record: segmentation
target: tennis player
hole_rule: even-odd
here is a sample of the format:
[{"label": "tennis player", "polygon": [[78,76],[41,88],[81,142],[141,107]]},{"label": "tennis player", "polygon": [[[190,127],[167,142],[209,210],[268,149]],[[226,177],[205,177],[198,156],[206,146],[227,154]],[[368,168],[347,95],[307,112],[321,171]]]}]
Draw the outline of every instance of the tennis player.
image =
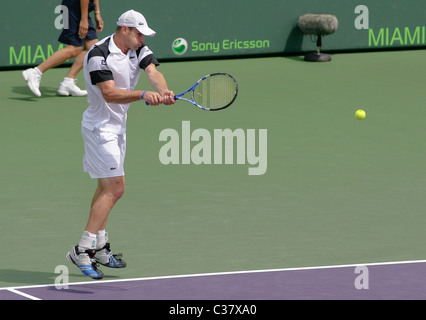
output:
[{"label": "tennis player", "polygon": [[[78,267],[86,275],[95,279],[101,279],[104,275],[97,267],[97,263],[114,268],[124,268],[126,264],[119,254],[113,254],[109,244],[106,229],[107,219],[110,211],[123,194],[125,186],[124,169],[124,162],[126,150],[126,125],[127,113],[130,103],[135,101],[144,100],[152,106],[163,104],[167,105],[174,104],[174,93],[169,90],[164,76],[156,69],[159,64],[152,51],[144,44],[145,36],[154,36],[155,32],[148,25],[146,20],[142,14],[133,10],[129,10],[121,15],[117,22],[118,26],[114,34],[98,42],[88,53],[84,61],[84,73],[89,105],[83,114],[82,125],[82,134],[85,150],[83,161],[84,170],[93,178],[98,180],[97,188],[93,197],[88,222],[79,243],[68,252],[67,258]],[[148,79],[156,91],[140,90],[135,90],[142,68],[145,72]]]},{"label": "tennis player", "polygon": [[[66,47],[57,51],[35,68],[30,68],[21,72],[24,78],[33,94],[38,97],[41,97],[40,84],[42,75],[48,70],[61,64],[67,60],[75,57],[75,60],[64,79],[60,84],[57,91],[58,95],[65,96],[87,96],[87,90],[81,90],[76,84],[76,77],[82,68],[84,57],[92,46],[99,41],[96,33],[102,32],[104,24],[100,14],[99,0],[63,0],[62,5],[68,8],[68,28],[64,28],[59,37],[58,41],[65,44]],[[96,24],[96,28],[88,14],[94,10]]]}]

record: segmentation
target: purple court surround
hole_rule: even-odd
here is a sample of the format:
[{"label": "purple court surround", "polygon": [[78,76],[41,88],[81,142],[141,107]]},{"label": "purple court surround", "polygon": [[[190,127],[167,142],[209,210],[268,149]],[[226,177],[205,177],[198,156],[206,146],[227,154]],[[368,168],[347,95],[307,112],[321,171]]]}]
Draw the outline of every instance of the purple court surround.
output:
[{"label": "purple court surround", "polygon": [[[426,300],[426,261],[366,264],[338,266],[255,271],[148,278],[119,280],[91,281],[80,283],[69,284],[68,289],[58,289],[53,285],[24,287],[0,288],[0,300],[152,300],[310,300]],[[359,285],[359,277],[363,277],[363,289]],[[356,271],[359,266],[364,268],[362,272]]]}]

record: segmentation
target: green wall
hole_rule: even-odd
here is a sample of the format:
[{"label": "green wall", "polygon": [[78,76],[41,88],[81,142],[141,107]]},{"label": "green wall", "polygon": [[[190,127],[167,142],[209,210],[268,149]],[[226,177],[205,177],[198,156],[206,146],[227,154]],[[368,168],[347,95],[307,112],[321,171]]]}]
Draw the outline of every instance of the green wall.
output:
[{"label": "green wall", "polygon": [[[307,13],[324,13],[337,15],[339,26],[337,32],[323,38],[323,51],[369,50],[426,47],[426,0],[366,0],[362,1],[346,0],[265,0],[261,1],[247,0],[158,0],[150,3],[134,0],[106,1],[100,0],[102,15],[105,25],[104,31],[99,35],[100,39],[113,33],[120,14],[129,9],[137,10],[144,14],[151,28],[157,31],[157,35],[146,40],[148,45],[159,59],[209,58],[229,56],[294,53],[306,52],[315,50],[315,38],[301,33],[296,26],[298,17]],[[57,28],[61,21],[54,9],[61,4],[61,0],[16,0],[4,2],[1,14],[3,43],[0,53],[0,67],[18,67],[38,64],[62,46],[57,40],[61,30]],[[182,55],[176,55],[171,46],[177,38],[184,38],[187,43],[187,51]]]}]

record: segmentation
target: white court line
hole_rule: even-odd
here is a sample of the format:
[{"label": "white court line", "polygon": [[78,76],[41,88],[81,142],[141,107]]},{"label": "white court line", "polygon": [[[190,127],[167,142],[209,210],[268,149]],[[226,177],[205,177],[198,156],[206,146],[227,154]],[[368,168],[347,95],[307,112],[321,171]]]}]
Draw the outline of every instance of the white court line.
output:
[{"label": "white court line", "polygon": [[42,300],[38,298],[25,293],[24,293],[12,288],[8,288],[10,289],[6,289],[11,292],[25,297],[31,300]]},{"label": "white court line", "polygon": [[[134,281],[160,280],[165,279],[187,278],[194,277],[216,276],[225,275],[244,274],[255,273],[278,272],[290,271],[313,270],[326,269],[347,268],[361,266],[379,266],[390,265],[405,264],[426,263],[426,260],[410,260],[406,261],[384,262],[366,263],[362,263],[342,265],[319,266],[307,267],[298,267],[275,269],[251,270],[211,273],[191,274],[181,275],[159,276],[140,278],[133,278],[109,280],[97,280],[80,282],[66,283],[60,283],[62,287],[66,285],[70,286],[73,285],[91,285],[105,283],[125,282]],[[20,286],[16,287],[6,287],[0,288],[0,290],[7,290],[25,296],[33,297],[36,300],[41,300],[37,298],[18,291],[17,289],[25,289],[49,287],[57,286],[59,284],[45,284],[43,285]]]}]

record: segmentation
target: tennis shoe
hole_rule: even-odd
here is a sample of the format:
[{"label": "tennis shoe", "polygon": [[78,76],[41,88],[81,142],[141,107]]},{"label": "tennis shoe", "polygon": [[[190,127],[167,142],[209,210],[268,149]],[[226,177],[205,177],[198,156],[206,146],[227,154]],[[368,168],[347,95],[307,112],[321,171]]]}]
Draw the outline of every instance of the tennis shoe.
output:
[{"label": "tennis shoe", "polygon": [[65,96],[76,96],[78,97],[87,96],[87,91],[85,90],[81,90],[76,84],[76,79],[73,79],[73,81],[65,81],[61,82],[59,86],[57,91],[58,95]]},{"label": "tennis shoe", "polygon": [[91,278],[96,279],[102,279],[104,275],[101,270],[97,269],[97,264],[94,258],[95,250],[91,249],[86,249],[82,248],[77,245],[70,250],[67,254],[66,257],[69,261],[77,266],[83,274]]},{"label": "tennis shoe", "polygon": [[41,93],[39,89],[40,88],[41,76],[32,68],[25,70],[22,73],[22,74],[28,86],[32,92],[35,96],[40,97]]},{"label": "tennis shoe", "polygon": [[110,243],[106,243],[105,246],[100,249],[97,249],[94,257],[98,263],[104,266],[111,268],[124,268],[127,266],[126,262],[122,259],[122,255],[121,253],[115,254],[112,253],[110,247]]}]

